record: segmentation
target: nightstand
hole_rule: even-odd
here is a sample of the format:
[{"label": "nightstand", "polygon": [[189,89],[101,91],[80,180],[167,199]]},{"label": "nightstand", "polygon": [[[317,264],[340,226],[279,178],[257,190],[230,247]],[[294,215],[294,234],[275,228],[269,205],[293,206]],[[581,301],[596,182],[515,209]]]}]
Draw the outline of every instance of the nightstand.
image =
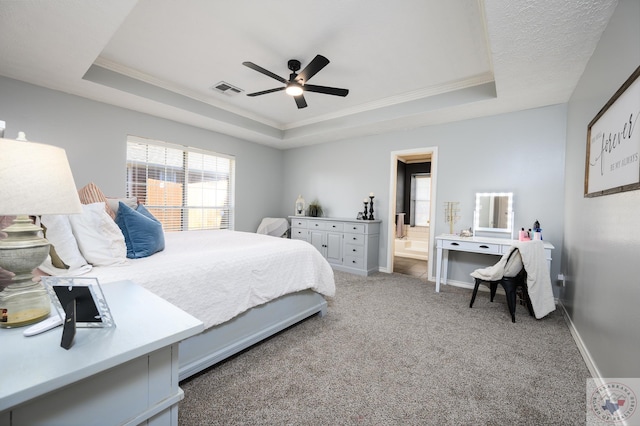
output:
[{"label": "nightstand", "polygon": [[114,328],[78,328],[73,345],[68,351],[60,347],[62,327],[31,337],[23,337],[24,328],[6,329],[0,330],[0,342],[3,357],[0,363],[0,425],[46,424],[83,425],[95,423],[136,425],[143,422],[166,425],[177,425],[178,402],[185,396],[178,385],[178,345],[180,341],[199,333],[203,330],[202,322],[145,289],[129,281],[100,284],[116,324]]}]

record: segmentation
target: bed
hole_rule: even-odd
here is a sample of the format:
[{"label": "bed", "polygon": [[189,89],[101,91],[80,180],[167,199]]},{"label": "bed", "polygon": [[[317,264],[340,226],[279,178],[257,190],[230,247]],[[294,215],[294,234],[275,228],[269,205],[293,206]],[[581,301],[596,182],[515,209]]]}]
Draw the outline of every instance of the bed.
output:
[{"label": "bed", "polygon": [[[183,380],[312,315],[324,315],[327,310],[326,298],[335,295],[334,274],[329,264],[314,247],[305,242],[255,233],[224,230],[206,231],[164,232],[158,224],[155,232],[120,220],[124,210],[131,214],[131,208],[123,207],[111,216],[105,212],[105,202],[85,204],[81,215],[59,216],[41,216],[48,238],[67,269],[56,268],[51,257],[39,268],[48,275],[96,277],[103,287],[117,281],[130,280],[154,293],[202,321],[205,329],[202,333],[179,343],[179,380]],[[151,238],[156,246],[153,251],[137,258],[128,258],[129,250],[138,238],[131,232],[137,232],[146,243]],[[134,220],[149,224],[134,214]],[[140,204],[137,209],[147,214]]]},{"label": "bed", "polygon": [[151,256],[138,259],[130,259],[123,265],[93,267],[85,276],[96,277],[104,286],[111,282],[129,279],[153,292],[202,321],[205,327],[205,332],[180,344],[179,379],[184,379],[314,314],[325,315],[327,306],[324,296],[333,296],[335,291],[333,272],[330,266],[315,248],[306,242],[244,232],[222,231],[194,231],[165,233],[166,249]]}]

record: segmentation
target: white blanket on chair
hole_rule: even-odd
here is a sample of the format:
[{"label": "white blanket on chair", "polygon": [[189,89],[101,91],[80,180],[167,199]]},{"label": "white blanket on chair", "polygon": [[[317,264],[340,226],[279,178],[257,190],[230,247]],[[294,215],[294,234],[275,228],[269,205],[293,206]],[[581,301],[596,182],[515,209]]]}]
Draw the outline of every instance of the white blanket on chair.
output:
[{"label": "white blanket on chair", "polygon": [[[517,248],[519,250],[521,259],[527,274],[527,288],[536,319],[540,319],[555,310],[555,305],[548,266],[545,256],[543,241],[514,241],[513,245],[508,252],[504,254],[500,260],[494,265],[486,268],[478,269],[472,272],[470,276],[486,281],[498,281],[504,276],[507,269],[511,269],[514,273],[506,273],[508,277],[518,272],[512,270],[513,264],[511,261],[506,265],[507,258],[512,251]],[[517,264],[514,269],[518,269]]]}]

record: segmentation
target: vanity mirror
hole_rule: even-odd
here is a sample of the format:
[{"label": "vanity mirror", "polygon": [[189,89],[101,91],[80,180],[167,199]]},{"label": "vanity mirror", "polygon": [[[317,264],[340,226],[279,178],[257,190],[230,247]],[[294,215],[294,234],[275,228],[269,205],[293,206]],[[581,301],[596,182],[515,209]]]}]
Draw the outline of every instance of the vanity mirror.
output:
[{"label": "vanity mirror", "polygon": [[513,224],[514,220],[513,207],[513,193],[476,193],[476,200],[474,214],[474,237],[477,231],[487,232],[513,234]]}]

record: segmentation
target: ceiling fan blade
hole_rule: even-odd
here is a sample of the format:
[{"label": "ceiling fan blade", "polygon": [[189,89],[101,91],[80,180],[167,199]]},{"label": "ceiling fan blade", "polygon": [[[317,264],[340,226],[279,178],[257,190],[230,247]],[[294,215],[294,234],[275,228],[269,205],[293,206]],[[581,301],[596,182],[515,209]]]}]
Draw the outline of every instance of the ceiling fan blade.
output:
[{"label": "ceiling fan blade", "polygon": [[299,109],[307,107],[307,104],[305,99],[303,95],[302,94],[298,96],[294,96],[294,98],[298,108]]},{"label": "ceiling fan blade", "polygon": [[243,62],[242,64],[252,69],[270,77],[274,79],[283,83],[287,83],[289,81],[255,64],[251,62]]},{"label": "ceiling fan blade", "polygon": [[253,97],[266,94],[285,90],[285,87],[282,87],[278,88],[270,89],[258,92],[247,94],[247,96]]},{"label": "ceiling fan blade", "polygon": [[348,89],[337,88],[324,86],[319,86],[306,84],[303,86],[303,90],[306,91],[326,94],[344,97],[348,95],[349,91]]},{"label": "ceiling fan blade", "polygon": [[325,57],[321,55],[316,55],[316,57],[300,72],[296,78],[297,81],[305,82],[312,78],[315,74],[325,67],[330,61]]}]

